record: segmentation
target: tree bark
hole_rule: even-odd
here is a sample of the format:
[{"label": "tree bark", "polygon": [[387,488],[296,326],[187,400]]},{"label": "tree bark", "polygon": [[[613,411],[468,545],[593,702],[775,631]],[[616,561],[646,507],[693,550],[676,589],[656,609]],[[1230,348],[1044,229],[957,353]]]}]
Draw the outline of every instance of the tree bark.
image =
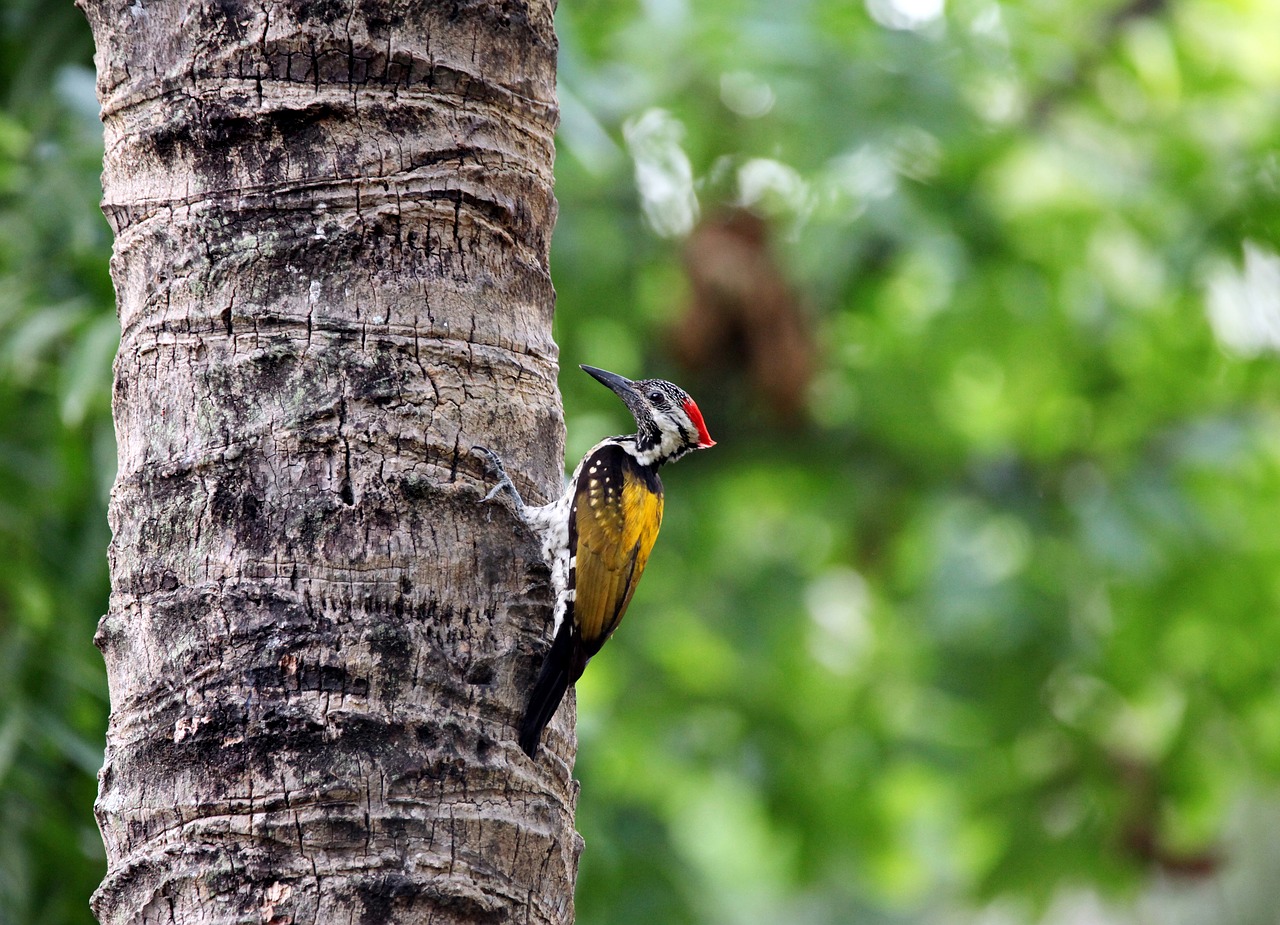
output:
[{"label": "tree bark", "polygon": [[477,504],[484,472],[468,448],[482,442],[498,450],[532,499],[560,490],[563,446],[549,272],[556,53],[551,0],[264,0],[81,0],[94,31],[106,143],[104,210],[117,236],[112,264],[122,331],[114,398],[120,464],[111,504],[112,599],[97,636],[109,670],[112,712],[97,810],[110,866],[93,904],[102,923],[570,922],[577,856],[569,726],[559,726],[536,764],[519,752],[513,731],[549,632],[549,593],[537,546],[502,508]]}]

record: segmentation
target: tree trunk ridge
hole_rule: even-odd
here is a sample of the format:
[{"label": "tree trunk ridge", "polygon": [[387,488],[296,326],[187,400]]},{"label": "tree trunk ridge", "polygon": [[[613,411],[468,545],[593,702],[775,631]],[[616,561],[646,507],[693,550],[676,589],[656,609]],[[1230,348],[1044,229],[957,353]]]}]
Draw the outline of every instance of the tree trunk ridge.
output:
[{"label": "tree trunk ridge", "polygon": [[102,922],[570,922],[577,855],[568,736],[552,735],[549,757],[528,763],[513,740],[526,688],[548,641],[549,593],[537,546],[502,509],[476,504],[485,473],[468,448],[482,442],[501,452],[532,498],[557,494],[564,472],[548,251],[555,210],[552,186],[556,46],[550,2],[295,2],[82,0],[94,31],[106,144],[103,209],[117,236],[112,264],[122,331],[114,398],[120,464],[112,498],[112,599],[97,636],[109,669],[112,710],[98,809],[110,867],[94,903]]}]

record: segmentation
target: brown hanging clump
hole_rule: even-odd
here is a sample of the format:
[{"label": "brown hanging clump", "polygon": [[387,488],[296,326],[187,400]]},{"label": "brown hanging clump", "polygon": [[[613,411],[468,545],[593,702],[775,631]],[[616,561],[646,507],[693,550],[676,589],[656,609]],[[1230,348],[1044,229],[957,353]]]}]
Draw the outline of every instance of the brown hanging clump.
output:
[{"label": "brown hanging clump", "polygon": [[804,419],[808,387],[816,367],[816,349],[807,317],[769,245],[768,226],[763,218],[746,209],[735,209],[705,218],[692,233],[684,248],[684,262],[692,290],[692,302],[672,333],[676,357],[683,366],[694,373],[714,367],[741,370],[758,396],[782,423],[795,424]]}]

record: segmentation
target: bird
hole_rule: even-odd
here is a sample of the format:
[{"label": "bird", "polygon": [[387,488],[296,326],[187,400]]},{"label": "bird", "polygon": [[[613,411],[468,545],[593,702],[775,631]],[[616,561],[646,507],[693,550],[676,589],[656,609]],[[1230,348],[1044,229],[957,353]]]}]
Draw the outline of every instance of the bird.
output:
[{"label": "bird", "polygon": [[517,735],[520,748],[533,760],[544,729],[554,715],[565,694],[617,628],[633,596],[659,532],[665,502],[659,468],[694,451],[714,446],[699,408],[686,391],[663,379],[634,380],[585,364],[580,368],[617,394],[635,418],[636,434],[611,436],[596,444],[579,462],[560,497],[544,505],[526,505],[495,452],[477,444],[471,452],[483,459],[497,483],[481,500],[486,503],[506,494],[517,516],[542,540],[542,553],[550,569],[554,597],[552,643],[533,688]]}]

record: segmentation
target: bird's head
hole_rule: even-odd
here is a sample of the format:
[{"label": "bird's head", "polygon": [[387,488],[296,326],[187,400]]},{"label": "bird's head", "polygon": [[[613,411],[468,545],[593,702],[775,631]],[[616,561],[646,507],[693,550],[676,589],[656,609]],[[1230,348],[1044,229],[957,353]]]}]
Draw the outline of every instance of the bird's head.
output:
[{"label": "bird's head", "polygon": [[698,406],[687,392],[670,382],[659,379],[630,380],[611,372],[584,365],[582,369],[615,392],[631,411],[637,426],[637,448],[646,462],[670,462],[694,450],[708,448],[716,444],[709,434]]}]

